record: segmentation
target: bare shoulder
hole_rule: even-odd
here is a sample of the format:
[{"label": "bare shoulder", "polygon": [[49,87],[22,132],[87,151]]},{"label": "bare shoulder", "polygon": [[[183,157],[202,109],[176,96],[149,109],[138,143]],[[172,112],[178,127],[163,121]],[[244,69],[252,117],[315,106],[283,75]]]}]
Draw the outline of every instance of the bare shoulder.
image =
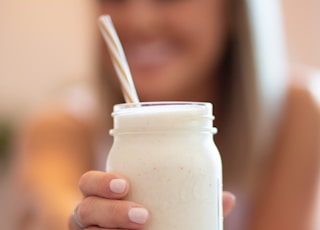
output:
[{"label": "bare shoulder", "polygon": [[21,130],[28,133],[27,136],[31,133],[39,133],[41,137],[42,134],[48,132],[52,134],[56,134],[59,136],[66,136],[73,137],[81,133],[83,134],[93,132],[97,126],[98,118],[98,107],[95,96],[81,88],[74,87],[61,94],[64,94],[55,100],[49,100],[42,106],[40,106],[27,117]]},{"label": "bare shoulder", "polygon": [[295,72],[291,77],[292,80],[289,85],[287,93],[286,104],[283,115],[283,120],[280,133],[279,142],[280,153],[285,156],[287,152],[292,157],[296,156],[297,158],[304,157],[306,161],[310,155],[310,161],[314,160],[320,156],[320,80],[320,72],[308,70],[307,69]]},{"label": "bare shoulder", "polygon": [[314,217],[319,215],[320,208],[315,208],[315,203],[320,199],[318,192],[320,160],[320,75],[308,72],[298,72],[296,76],[291,76],[292,81],[288,89],[286,99],[282,120],[276,140],[275,147],[272,156],[272,160],[268,169],[267,177],[264,181],[261,196],[252,229],[258,229],[263,230],[272,229],[276,230],[285,229],[298,230],[302,229],[309,230],[320,229],[314,227],[316,221]]},{"label": "bare shoulder", "polygon": [[314,135],[317,132],[320,136],[320,70],[303,69],[298,71],[294,72],[291,77],[292,80],[289,85],[287,97],[287,106],[285,112],[285,123],[295,127],[296,131],[303,133],[303,131],[307,132],[313,132]]},{"label": "bare shoulder", "polygon": [[93,102],[83,96],[77,94],[73,98],[69,98],[53,102],[40,107],[31,114],[27,118],[18,131],[16,148],[18,153],[18,159],[27,158],[29,166],[40,159],[47,162],[57,162],[57,158],[61,162],[66,162],[66,159],[78,158],[84,159],[88,162],[92,162],[88,158],[92,159],[93,153],[93,145],[97,131],[98,123],[99,122],[97,118],[98,114],[97,107]]}]

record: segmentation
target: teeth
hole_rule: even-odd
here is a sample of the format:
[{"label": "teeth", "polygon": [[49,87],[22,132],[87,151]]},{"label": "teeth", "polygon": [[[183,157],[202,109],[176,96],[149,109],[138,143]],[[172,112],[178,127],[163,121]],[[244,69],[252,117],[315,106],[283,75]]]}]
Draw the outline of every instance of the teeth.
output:
[{"label": "teeth", "polygon": [[154,42],[152,43],[137,44],[130,46],[126,47],[126,54],[129,64],[132,65],[142,66],[157,65],[161,64],[167,60],[171,55],[171,50],[167,45],[162,42]]}]

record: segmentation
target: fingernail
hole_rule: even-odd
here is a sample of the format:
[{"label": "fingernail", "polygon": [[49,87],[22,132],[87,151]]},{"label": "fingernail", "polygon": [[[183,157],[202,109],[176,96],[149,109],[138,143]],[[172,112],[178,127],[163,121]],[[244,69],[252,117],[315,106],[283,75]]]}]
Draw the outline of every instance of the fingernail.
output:
[{"label": "fingernail", "polygon": [[232,201],[236,201],[236,197],[235,194],[234,194],[230,192],[225,192],[228,194],[229,194],[230,197]]},{"label": "fingernail", "polygon": [[129,219],[133,222],[140,224],[144,224],[147,220],[148,219],[148,215],[149,215],[147,210],[143,208],[131,208],[128,213]]},{"label": "fingernail", "polygon": [[237,198],[236,197],[232,192],[230,195],[233,201],[236,201]]},{"label": "fingernail", "polygon": [[110,182],[109,186],[111,191],[115,193],[123,193],[125,191],[126,187],[126,181],[122,179],[112,179]]}]

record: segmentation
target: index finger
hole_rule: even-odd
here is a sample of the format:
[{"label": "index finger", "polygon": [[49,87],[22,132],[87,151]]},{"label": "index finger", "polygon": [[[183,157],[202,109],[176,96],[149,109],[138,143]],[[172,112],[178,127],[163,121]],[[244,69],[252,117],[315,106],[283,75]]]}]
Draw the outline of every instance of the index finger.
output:
[{"label": "index finger", "polygon": [[90,171],[82,175],[79,182],[79,187],[84,196],[97,196],[105,198],[114,199],[121,199],[127,194],[129,189],[129,185],[126,179],[114,173],[97,171]]}]

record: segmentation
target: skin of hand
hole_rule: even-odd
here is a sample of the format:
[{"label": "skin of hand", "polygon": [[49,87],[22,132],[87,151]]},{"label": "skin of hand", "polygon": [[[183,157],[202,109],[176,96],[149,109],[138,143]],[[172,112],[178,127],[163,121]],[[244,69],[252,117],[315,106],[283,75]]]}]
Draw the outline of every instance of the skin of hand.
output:
[{"label": "skin of hand", "polygon": [[[77,210],[76,214],[79,221],[82,225],[91,227],[85,228],[90,230],[107,229],[111,230],[114,229],[139,229],[143,228],[145,223],[147,223],[149,216],[148,211],[141,205],[130,201],[122,200],[125,197],[129,190],[129,184],[126,179],[116,174],[94,171],[89,171],[82,176],[79,182],[79,187],[84,197]],[[228,192],[223,192],[223,214],[225,218],[230,212],[235,204],[235,199],[234,195]],[[69,217],[69,230],[77,230],[81,229],[74,223],[72,216]]]}]

